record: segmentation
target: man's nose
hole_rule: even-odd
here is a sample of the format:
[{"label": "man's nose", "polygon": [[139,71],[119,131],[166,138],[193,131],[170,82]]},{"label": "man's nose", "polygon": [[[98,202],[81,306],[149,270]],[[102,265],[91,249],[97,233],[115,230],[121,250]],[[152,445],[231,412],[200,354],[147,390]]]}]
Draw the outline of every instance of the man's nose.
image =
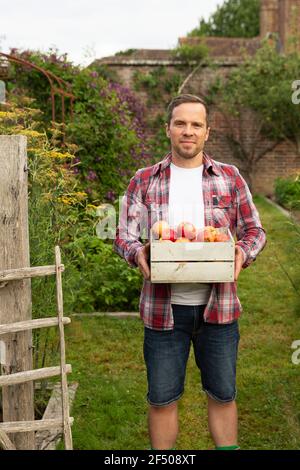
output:
[{"label": "man's nose", "polygon": [[188,125],[186,127],[185,125],[184,131],[184,135],[191,135],[193,134],[192,127],[193,126]]}]

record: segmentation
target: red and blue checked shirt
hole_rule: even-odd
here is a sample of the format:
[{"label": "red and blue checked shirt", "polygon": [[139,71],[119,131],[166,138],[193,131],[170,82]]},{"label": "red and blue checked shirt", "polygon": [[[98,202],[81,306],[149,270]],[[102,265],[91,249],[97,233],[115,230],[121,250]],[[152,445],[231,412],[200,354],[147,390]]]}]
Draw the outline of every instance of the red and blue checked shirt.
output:
[{"label": "red and blue checked shirt", "polygon": [[[247,184],[235,166],[214,160],[204,153],[203,158],[203,175],[202,184],[205,220],[205,225],[211,225],[217,227],[227,226],[236,238],[236,245],[241,246],[244,257],[243,269],[248,267],[255,259],[266,243],[266,236]],[[119,221],[114,242],[114,250],[132,267],[137,267],[136,261],[138,252],[143,246],[143,236],[148,241],[151,227],[156,220],[168,220],[168,200],[170,180],[170,164],[173,156],[169,152],[163,160],[150,167],[139,169],[131,179],[121,204]],[[172,330],[174,325],[171,303],[171,284],[156,284],[144,279],[139,305],[141,317],[145,326],[157,330]],[[237,294],[236,282],[212,283],[211,294],[204,311],[204,320],[209,323],[230,323],[238,318],[243,310]]]}]

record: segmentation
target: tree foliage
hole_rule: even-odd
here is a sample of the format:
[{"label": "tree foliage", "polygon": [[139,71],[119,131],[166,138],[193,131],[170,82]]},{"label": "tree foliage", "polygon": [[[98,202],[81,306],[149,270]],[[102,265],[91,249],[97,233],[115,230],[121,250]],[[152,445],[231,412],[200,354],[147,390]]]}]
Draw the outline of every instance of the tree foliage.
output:
[{"label": "tree foliage", "polygon": [[226,81],[219,87],[222,97],[222,101],[226,104],[227,108],[238,115],[238,109],[249,107],[262,118],[262,131],[268,138],[279,140],[290,140],[298,147],[300,147],[300,106],[292,103],[292,85],[298,76],[300,65],[300,55],[296,53],[285,55],[279,55],[271,44],[266,43],[253,57],[247,59],[244,63],[234,70]]},{"label": "tree foliage", "polygon": [[221,111],[227,122],[229,130],[228,139],[232,147],[235,157],[243,161],[246,169],[250,176],[259,160],[269,151],[276,147],[279,142],[284,140],[290,143],[299,156],[300,152],[300,105],[294,104],[292,100],[293,89],[292,85],[298,75],[300,64],[300,55],[296,53],[283,56],[277,53],[274,45],[266,42],[253,57],[249,57],[226,78],[219,78],[212,86],[210,92],[210,100]]},{"label": "tree foliage", "polygon": [[200,18],[199,25],[188,34],[188,36],[210,36],[233,37],[242,37],[249,38],[257,36],[259,33],[259,18],[260,0],[227,0],[220,6],[218,6],[216,11],[211,15],[207,22],[204,18]]}]

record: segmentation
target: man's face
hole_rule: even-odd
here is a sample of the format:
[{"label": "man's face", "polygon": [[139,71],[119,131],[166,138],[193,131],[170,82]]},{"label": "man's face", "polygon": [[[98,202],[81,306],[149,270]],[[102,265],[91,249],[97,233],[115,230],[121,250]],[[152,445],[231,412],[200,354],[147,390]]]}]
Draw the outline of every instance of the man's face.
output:
[{"label": "man's face", "polygon": [[198,155],[203,149],[209,135],[209,129],[206,122],[206,111],[204,106],[200,103],[184,103],[174,108],[171,120],[170,125],[166,124],[166,132],[171,142],[172,151],[177,153],[181,158],[190,159]]}]

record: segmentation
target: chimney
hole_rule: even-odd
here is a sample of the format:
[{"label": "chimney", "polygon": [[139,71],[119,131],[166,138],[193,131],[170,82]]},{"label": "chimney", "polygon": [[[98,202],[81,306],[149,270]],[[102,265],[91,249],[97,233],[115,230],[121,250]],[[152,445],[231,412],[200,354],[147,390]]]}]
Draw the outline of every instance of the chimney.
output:
[{"label": "chimney", "polygon": [[286,53],[291,52],[296,50],[300,52],[300,0],[279,0],[279,33],[282,52]]},{"label": "chimney", "polygon": [[279,29],[278,12],[278,0],[261,0],[260,15],[260,36],[262,39],[268,36],[272,33],[278,33]]}]

